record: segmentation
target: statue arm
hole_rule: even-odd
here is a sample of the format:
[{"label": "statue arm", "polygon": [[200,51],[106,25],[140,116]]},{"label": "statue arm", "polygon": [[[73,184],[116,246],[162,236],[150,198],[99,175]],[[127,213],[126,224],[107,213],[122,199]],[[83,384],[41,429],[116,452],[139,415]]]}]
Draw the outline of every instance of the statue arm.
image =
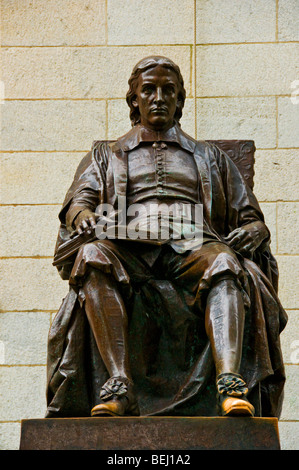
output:
[{"label": "statue arm", "polygon": [[257,249],[262,250],[269,247],[270,236],[270,232],[265,223],[263,214],[256,198],[252,191],[248,186],[234,162],[222,151],[216,147],[216,157],[221,174],[223,184],[226,194],[228,213],[227,222],[228,232],[225,238],[228,243],[234,250],[239,252],[244,255],[248,255],[252,256]]},{"label": "statue arm", "polygon": [[[93,211],[104,198],[104,189],[106,181],[106,172],[108,160],[108,152],[103,142],[102,145],[93,145],[92,151],[88,152],[80,163],[77,169],[72,183],[67,193],[59,214],[60,224],[55,249],[55,257],[57,256],[66,243],[70,241],[72,232],[74,231],[74,223],[76,218],[86,210]],[[57,268],[60,274],[63,279],[68,279],[73,262],[73,258],[71,256],[68,263],[57,264]],[[98,147],[101,147],[99,151]]]},{"label": "statue arm", "polygon": [[[67,193],[62,209],[59,215],[61,223],[66,226],[67,230],[71,232],[86,219],[88,226],[90,223],[89,218],[94,219],[94,212],[96,208],[103,199],[104,195],[104,190],[106,179],[106,173],[109,157],[109,153],[106,142],[96,142],[93,146],[92,151],[85,156],[78,167],[75,174],[73,182]],[[83,224],[83,229],[86,224]]]},{"label": "statue arm", "polygon": [[84,188],[74,196],[72,200],[68,210],[66,213],[66,226],[77,230],[79,235],[84,229],[88,229],[89,226],[93,228],[95,227],[96,221],[95,210],[99,203],[99,192],[94,190],[90,188]]},{"label": "statue arm", "polygon": [[245,225],[232,231],[225,239],[230,246],[236,251],[244,255],[248,255],[249,254],[251,258],[254,252],[261,246],[263,242],[269,238],[269,232],[265,224],[261,220],[256,220]]}]

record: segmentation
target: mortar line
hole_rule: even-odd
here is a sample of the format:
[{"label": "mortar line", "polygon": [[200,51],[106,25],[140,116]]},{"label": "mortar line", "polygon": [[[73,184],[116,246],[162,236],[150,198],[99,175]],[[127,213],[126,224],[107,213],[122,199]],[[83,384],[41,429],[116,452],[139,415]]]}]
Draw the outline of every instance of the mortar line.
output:
[{"label": "mortar line", "polygon": [[0,364],[1,367],[9,368],[16,367],[44,367],[48,365],[43,363],[41,364]]},{"label": "mortar line", "polygon": [[[190,45],[190,68],[189,87],[191,92],[191,96],[189,98],[191,98],[193,101],[195,98],[195,93],[193,79],[194,72],[193,63],[193,50],[194,46],[192,45]],[[186,100],[188,97],[186,95]]]},{"label": "mortar line", "polygon": [[299,200],[283,200],[279,199],[277,200],[259,200],[259,203],[261,203],[274,204],[279,203],[298,203],[299,201]]},{"label": "mortar line", "polygon": [[36,98],[5,98],[4,102],[9,101],[34,101],[32,102],[39,101],[105,101],[108,99],[104,97],[84,98],[64,97],[60,97],[46,98],[38,97]]},{"label": "mortar line", "polygon": [[52,314],[58,311],[56,310],[58,309],[53,310],[55,309],[50,310],[38,309],[22,310],[18,309],[16,310],[12,310],[0,309],[0,314],[7,313],[47,313]]},{"label": "mortar line", "polygon": [[0,150],[0,154],[5,154],[24,153],[69,153],[82,153],[90,151],[90,147],[89,149],[77,150],[56,150],[52,149],[48,150],[25,150],[27,149],[21,150]]},{"label": "mortar line", "polygon": [[0,256],[0,260],[15,259],[53,259],[53,256],[49,256],[33,255],[30,255],[26,256]]},{"label": "mortar line", "polygon": [[1,45],[2,48],[25,48],[29,49],[34,48],[70,48],[77,49],[82,48],[80,49],[89,48],[118,48],[116,49],[125,48],[132,48],[139,47],[137,48],[160,47],[176,47],[174,46],[182,47],[186,47],[190,46],[190,43],[171,43],[163,44],[159,43],[155,44],[108,44],[102,43],[104,44],[83,44],[85,45],[80,44],[76,45],[77,44],[62,45],[58,44],[56,45],[52,44],[44,45]]},{"label": "mortar line", "polygon": [[105,41],[107,47],[108,44],[108,9],[107,0],[105,0]]},{"label": "mortar line", "polygon": [[236,98],[240,99],[245,98],[272,98],[281,97],[285,98],[287,97],[291,97],[291,93],[287,93],[289,94],[263,94],[255,95],[251,94],[245,95],[213,95],[209,96],[209,95],[196,96],[196,98],[201,99],[215,99],[222,98],[220,99],[226,98],[233,99],[231,98]]},{"label": "mortar line", "polygon": [[[35,98],[5,98],[4,102],[11,102],[18,101],[25,102],[48,101],[100,101],[104,101],[125,100],[125,96],[121,97],[117,96],[118,97],[108,97],[74,98],[62,98],[58,97],[48,98],[37,97]],[[202,95],[194,96],[192,92],[192,94],[185,97],[188,99],[219,99],[219,98],[223,99],[228,98],[228,99],[239,98],[271,98],[275,97],[290,98],[292,93],[280,94],[262,94],[256,95],[252,94],[244,95]],[[196,70],[192,73],[196,78]],[[189,46],[193,49],[195,47]],[[195,85],[194,84],[193,89],[194,89]],[[195,92],[197,90],[192,90]],[[189,79],[192,80],[192,77]],[[193,68],[195,68],[193,64]]]},{"label": "mortar line", "polygon": [[105,120],[106,118],[105,127],[105,136],[107,141],[108,139],[108,100],[106,100],[105,103]]},{"label": "mortar line", "polygon": [[278,239],[278,202],[276,202],[275,211],[276,220],[275,221],[276,238],[276,253],[279,253],[278,244],[279,246]]},{"label": "mortar line", "polygon": [[293,253],[290,254],[284,253],[275,252],[274,255],[275,258],[285,256],[283,257],[288,257],[286,256],[290,257],[299,255],[299,254]]},{"label": "mortar line", "polygon": [[279,4],[279,0],[276,0],[276,26],[275,37],[277,43],[278,41],[278,18]]},{"label": "mortar line", "polygon": [[[169,47],[187,47],[191,45],[190,43],[169,43],[165,44],[158,43],[154,44],[148,43],[150,44],[88,44],[84,45],[80,44],[76,45],[55,45],[51,44],[47,45],[10,45],[2,44],[1,47],[4,48],[25,48],[29,49],[36,48],[82,48],[80,49],[87,48],[138,48],[161,47],[165,48]],[[277,44],[277,40],[273,41],[259,41],[237,42],[211,43],[196,43],[197,46],[203,46],[207,47],[212,46],[251,45],[258,45]],[[278,44],[295,44],[299,42],[298,40],[281,40]]]},{"label": "mortar line", "polygon": [[63,204],[61,203],[52,203],[48,202],[50,203],[0,203],[0,207],[13,206],[13,207],[20,206],[30,206],[28,207],[35,206],[60,206]]},{"label": "mortar line", "polygon": [[264,147],[259,147],[261,148],[256,148],[256,150],[268,151],[269,150],[299,150],[299,147],[269,147],[270,148]]},{"label": "mortar line", "polygon": [[275,99],[275,106],[276,128],[276,148],[280,147],[279,146],[279,137],[278,120],[278,96],[276,96]]}]

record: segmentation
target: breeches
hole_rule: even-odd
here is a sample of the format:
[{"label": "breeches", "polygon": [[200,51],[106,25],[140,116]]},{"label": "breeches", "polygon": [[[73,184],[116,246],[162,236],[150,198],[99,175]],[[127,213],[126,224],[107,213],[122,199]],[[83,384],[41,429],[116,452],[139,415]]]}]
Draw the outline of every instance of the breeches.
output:
[{"label": "breeches", "polygon": [[213,285],[220,280],[229,278],[234,280],[244,295],[244,299],[248,298],[244,289],[246,281],[243,269],[235,253],[225,244],[217,241],[207,242],[199,249],[178,254],[169,245],[163,245],[159,247],[138,242],[122,240],[98,240],[80,247],[70,278],[70,284],[82,287],[85,279],[91,269],[95,269],[110,275],[127,290],[128,295],[133,292],[134,288],[139,288],[144,283],[151,279],[160,280],[169,280],[176,286],[186,292],[189,306],[195,305],[203,309],[202,301]]}]

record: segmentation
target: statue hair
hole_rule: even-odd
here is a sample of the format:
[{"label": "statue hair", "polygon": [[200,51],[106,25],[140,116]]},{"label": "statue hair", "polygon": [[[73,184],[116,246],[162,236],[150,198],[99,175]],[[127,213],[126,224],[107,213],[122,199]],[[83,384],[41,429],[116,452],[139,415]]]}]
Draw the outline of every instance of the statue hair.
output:
[{"label": "statue hair", "polygon": [[126,100],[128,105],[130,109],[130,119],[133,126],[137,125],[140,121],[140,114],[139,109],[133,106],[132,102],[135,98],[139,75],[149,69],[153,68],[159,65],[175,72],[178,80],[179,89],[178,96],[178,103],[176,112],[174,118],[177,123],[179,123],[179,121],[182,116],[182,110],[184,106],[186,95],[186,91],[184,87],[184,82],[179,67],[171,60],[165,57],[161,56],[150,56],[143,59],[136,64],[128,81],[129,89],[126,95]]}]

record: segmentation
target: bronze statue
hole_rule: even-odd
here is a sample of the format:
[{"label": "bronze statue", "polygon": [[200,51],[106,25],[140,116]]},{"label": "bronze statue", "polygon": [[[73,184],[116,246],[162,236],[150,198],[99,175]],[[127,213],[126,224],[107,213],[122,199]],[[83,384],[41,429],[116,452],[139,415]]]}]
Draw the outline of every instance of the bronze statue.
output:
[{"label": "bronze statue", "polygon": [[[70,290],[54,320],[49,334],[48,359],[47,417],[150,415],[221,416],[280,416],[285,378],[279,336],[288,318],[277,297],[277,266],[269,248],[270,234],[257,201],[235,164],[218,146],[204,141],[197,141],[183,132],[179,124],[186,96],[183,79],[178,66],[165,57],[153,56],[141,60],[135,67],[129,80],[128,102],[132,129],[114,142],[96,142],[78,167],[73,183],[66,196],[60,215],[61,226],[57,241],[55,263],[63,279],[69,279]],[[192,245],[182,231],[178,240],[171,236],[162,240],[159,234],[136,240],[123,234],[131,221],[130,217],[113,238],[98,238],[96,228],[101,219],[96,209],[101,205],[112,207],[119,221],[121,200],[128,207],[138,204],[146,209],[151,205],[163,203],[165,208],[188,205],[194,227],[193,208],[201,203],[203,210],[202,245]],[[148,215],[139,215],[138,223],[148,228]]]}]

